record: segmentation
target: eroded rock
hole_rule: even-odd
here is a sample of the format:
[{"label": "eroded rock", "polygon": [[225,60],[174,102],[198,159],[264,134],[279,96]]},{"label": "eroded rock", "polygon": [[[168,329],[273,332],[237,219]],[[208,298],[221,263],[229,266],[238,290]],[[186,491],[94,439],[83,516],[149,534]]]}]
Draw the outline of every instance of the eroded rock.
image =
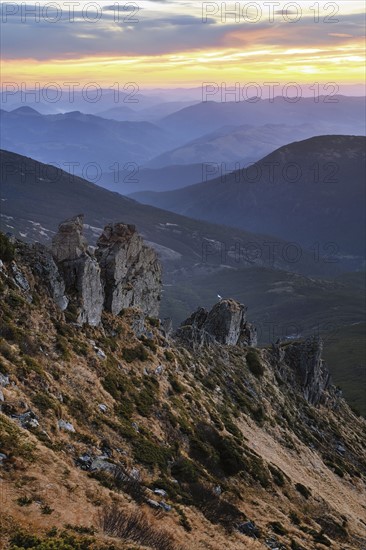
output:
[{"label": "eroded rock", "polygon": [[176,332],[175,336],[186,343],[195,346],[200,346],[213,344],[217,343],[225,345],[255,346],[257,342],[257,337],[255,328],[246,321],[246,306],[234,300],[220,300],[208,313],[204,308],[200,308],[187,319]]},{"label": "eroded rock", "polygon": [[107,225],[97,243],[96,255],[102,270],[102,277],[105,295],[105,308],[117,316],[123,308],[135,307],[139,309],[145,314],[151,316],[158,316],[161,287],[161,266],[155,251],[144,244],[143,240],[136,231],[135,226],[119,223]]}]

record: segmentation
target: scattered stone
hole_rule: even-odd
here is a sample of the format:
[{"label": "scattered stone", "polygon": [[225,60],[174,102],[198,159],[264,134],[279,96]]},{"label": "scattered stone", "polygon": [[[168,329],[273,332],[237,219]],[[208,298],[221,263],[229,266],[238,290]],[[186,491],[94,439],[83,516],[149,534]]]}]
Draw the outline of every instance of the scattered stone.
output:
[{"label": "scattered stone", "polygon": [[167,496],[166,490],[165,492],[163,489],[159,489],[157,488],[153,490],[154,494],[156,494],[164,497]]},{"label": "scattered stone", "polygon": [[137,432],[139,432],[139,427],[137,423],[136,422],[132,422],[131,425],[133,429]]},{"label": "scattered stone", "polygon": [[91,456],[89,454],[85,453],[79,457],[78,458],[76,461],[76,464],[84,470],[89,470],[93,460]]},{"label": "scattered stone", "polygon": [[19,422],[21,426],[22,427],[26,429],[34,428],[38,428],[39,427],[39,423],[38,418],[34,412],[30,410],[22,414],[15,417]]},{"label": "scattered stone", "polygon": [[160,504],[156,500],[150,499],[146,499],[146,503],[150,506],[155,509],[159,509],[160,508]]},{"label": "scattered stone", "polygon": [[245,522],[238,525],[238,531],[242,533],[249,537],[256,539],[260,537],[260,532],[254,522],[250,521],[246,522]]},{"label": "scattered stone", "polygon": [[6,454],[2,453],[0,453],[0,466],[3,466],[4,460],[5,462],[8,458],[8,456]]},{"label": "scattered stone", "polygon": [[104,404],[99,404],[98,406],[101,412],[102,411],[104,413],[108,412],[107,411],[107,406]]},{"label": "scattered stone", "polygon": [[133,479],[137,480],[140,480],[141,475],[139,470],[136,468],[132,468],[131,473],[130,471],[130,475]]},{"label": "scattered stone", "polygon": [[107,460],[110,457],[102,456],[98,457],[93,460],[90,466],[90,471],[105,471],[110,473],[114,473],[118,467]]},{"label": "scattered stone", "polygon": [[58,425],[61,430],[67,431],[75,433],[75,429],[72,423],[60,419],[58,422]]},{"label": "scattered stone", "polygon": [[222,493],[222,489],[220,485],[216,486],[214,488],[214,493],[218,496],[220,496]]},{"label": "scattered stone", "polygon": [[0,402],[4,402],[5,400],[4,395],[1,389],[0,390]]},{"label": "scattered stone", "polygon": [[160,507],[164,509],[164,511],[168,512],[172,510],[172,506],[168,504],[163,501],[162,501],[159,503]]},{"label": "scattered stone", "polygon": [[97,347],[96,347],[93,349],[97,352],[96,353],[98,356],[99,357],[103,359],[106,359],[106,355],[104,351]]},{"label": "scattered stone", "polygon": [[340,444],[338,444],[336,448],[336,450],[339,454],[344,455],[346,453],[346,449]]},{"label": "scattered stone", "polygon": [[9,376],[5,375],[4,375],[0,373],[0,386],[6,387],[7,386],[10,384]]},{"label": "scattered stone", "polygon": [[158,375],[162,374],[162,373],[164,369],[165,368],[161,365],[159,365],[155,370],[155,374],[159,374]]}]

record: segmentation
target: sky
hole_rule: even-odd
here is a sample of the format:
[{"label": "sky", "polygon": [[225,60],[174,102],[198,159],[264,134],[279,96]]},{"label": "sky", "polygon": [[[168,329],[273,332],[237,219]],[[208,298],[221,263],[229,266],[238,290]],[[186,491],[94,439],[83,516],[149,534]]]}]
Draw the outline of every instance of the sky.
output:
[{"label": "sky", "polygon": [[142,88],[165,87],[194,87],[206,82],[226,83],[226,85],[274,82],[283,83],[294,82],[311,85],[316,82],[346,85],[363,84],[365,74],[364,56],[365,46],[364,35],[365,21],[363,1],[320,2],[301,0],[297,2],[264,1],[250,2],[193,2],[189,0],[143,0],[130,3],[110,0],[97,2],[81,1],[37,2],[28,0],[24,2],[1,2],[2,29],[1,46],[2,57],[1,74],[3,82],[24,83],[31,87],[35,83],[56,82],[62,86],[69,81],[83,83],[96,82],[102,86],[135,82]]}]

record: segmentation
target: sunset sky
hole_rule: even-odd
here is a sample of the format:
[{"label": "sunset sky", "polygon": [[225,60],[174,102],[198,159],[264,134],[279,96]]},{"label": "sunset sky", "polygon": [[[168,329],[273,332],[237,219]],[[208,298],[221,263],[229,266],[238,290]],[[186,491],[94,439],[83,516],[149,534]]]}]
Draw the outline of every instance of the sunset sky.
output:
[{"label": "sunset sky", "polygon": [[[2,2],[2,81],[31,84],[39,83],[76,81],[82,83],[93,81],[105,86],[134,81],[143,87],[168,86],[198,86],[207,81],[234,83],[261,82],[336,82],[340,84],[361,84],[364,79],[364,1],[313,2],[240,2],[236,15],[228,13],[226,20],[220,9],[221,3],[178,0],[126,2],[41,2],[27,1],[27,10],[21,8],[21,2]],[[92,4],[84,16],[81,9],[87,4]],[[227,9],[233,11],[235,2],[227,2]],[[50,5],[46,12],[41,11],[46,4]],[[319,7],[319,12],[314,11],[316,3]],[[285,5],[292,5],[283,13]],[[296,7],[301,5],[301,14]],[[56,14],[56,4],[60,9]]]}]

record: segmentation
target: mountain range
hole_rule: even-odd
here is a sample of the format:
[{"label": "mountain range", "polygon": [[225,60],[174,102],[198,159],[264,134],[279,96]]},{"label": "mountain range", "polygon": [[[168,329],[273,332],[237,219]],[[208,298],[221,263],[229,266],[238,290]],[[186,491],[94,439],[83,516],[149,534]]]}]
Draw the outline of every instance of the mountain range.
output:
[{"label": "mountain range", "polygon": [[144,192],[131,195],[145,204],[149,204],[202,220],[213,221],[254,232],[260,231],[310,247],[319,247],[331,262],[344,261],[357,266],[363,266],[363,256],[365,217],[365,150],[366,138],[361,136],[319,136],[284,146],[249,167],[226,174],[209,181],[169,192]]}]

